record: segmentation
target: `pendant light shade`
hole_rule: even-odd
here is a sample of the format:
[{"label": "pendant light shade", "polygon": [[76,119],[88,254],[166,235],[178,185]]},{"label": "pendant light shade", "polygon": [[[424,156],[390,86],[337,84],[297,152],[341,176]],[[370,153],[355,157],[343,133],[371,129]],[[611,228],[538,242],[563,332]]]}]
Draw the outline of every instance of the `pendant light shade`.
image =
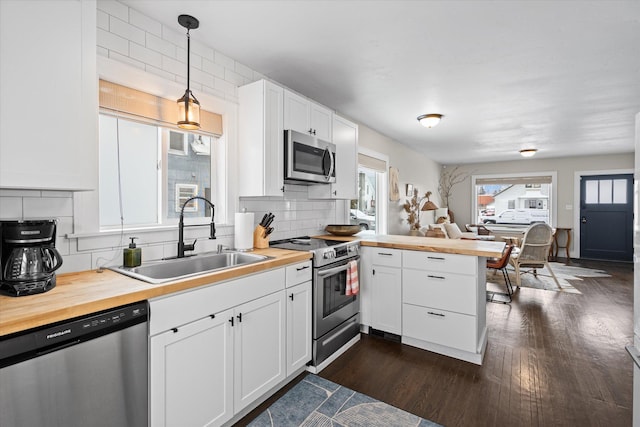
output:
[{"label": "pendant light shade", "polygon": [[417,118],[417,119],[421,125],[425,127],[430,128],[434,127],[439,123],[443,116],[442,114],[425,114],[418,117]]},{"label": "pendant light shade", "polygon": [[190,30],[195,29],[199,27],[199,21],[194,17],[187,15],[179,15],[178,20],[180,25],[187,29],[187,88],[183,96],[177,100],[179,115],[179,119],[177,123],[178,127],[183,129],[194,130],[200,129],[200,104],[193,94],[190,89]]}]

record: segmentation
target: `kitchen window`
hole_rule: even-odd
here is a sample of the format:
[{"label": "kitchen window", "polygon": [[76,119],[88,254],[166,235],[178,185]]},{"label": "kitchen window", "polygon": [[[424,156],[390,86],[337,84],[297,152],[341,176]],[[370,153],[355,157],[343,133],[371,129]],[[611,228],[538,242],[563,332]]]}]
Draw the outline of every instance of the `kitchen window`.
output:
[{"label": "kitchen window", "polygon": [[[176,223],[182,206],[187,199],[195,195],[205,197],[221,209],[216,209],[216,220],[220,222],[225,210],[221,204],[224,188],[216,187],[213,178],[218,175],[220,169],[224,169],[225,159],[219,138],[211,134],[187,132],[150,121],[132,119],[102,112],[99,116],[99,190],[99,205],[100,229],[105,230],[126,227],[142,227]],[[211,214],[209,205],[198,200],[189,203],[184,210],[185,218],[208,218]]]}]

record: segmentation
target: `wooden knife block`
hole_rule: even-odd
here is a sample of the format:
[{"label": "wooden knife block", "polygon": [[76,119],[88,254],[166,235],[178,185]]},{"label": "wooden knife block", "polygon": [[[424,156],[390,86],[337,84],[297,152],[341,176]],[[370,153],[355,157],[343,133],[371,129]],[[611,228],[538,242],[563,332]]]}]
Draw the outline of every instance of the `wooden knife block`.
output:
[{"label": "wooden knife block", "polygon": [[254,248],[258,248],[261,249],[269,247],[269,240],[268,236],[264,237],[266,229],[259,224],[255,229],[253,235],[253,244]]}]

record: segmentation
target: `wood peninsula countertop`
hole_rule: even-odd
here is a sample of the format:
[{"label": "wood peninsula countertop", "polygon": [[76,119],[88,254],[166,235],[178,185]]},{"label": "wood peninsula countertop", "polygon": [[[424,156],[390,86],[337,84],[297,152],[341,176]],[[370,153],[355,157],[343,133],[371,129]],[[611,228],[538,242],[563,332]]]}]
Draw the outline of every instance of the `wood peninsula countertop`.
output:
[{"label": "wood peninsula countertop", "polygon": [[445,253],[477,256],[482,257],[501,257],[505,243],[492,241],[438,238],[417,236],[387,235],[337,236],[331,235],[313,236],[315,237],[330,240],[347,241],[359,240],[362,246],[382,247],[386,248]]},{"label": "wood peninsula countertop", "polygon": [[311,259],[309,252],[267,248],[255,250],[251,253],[269,256],[274,258],[265,261],[223,270],[186,279],[173,281],[161,284],[151,284],[108,270],[99,273],[95,270],[56,275],[57,283],[55,288],[45,293],[21,297],[0,296],[0,337],[6,335],[108,309],[217,282],[234,279],[246,275]]}]

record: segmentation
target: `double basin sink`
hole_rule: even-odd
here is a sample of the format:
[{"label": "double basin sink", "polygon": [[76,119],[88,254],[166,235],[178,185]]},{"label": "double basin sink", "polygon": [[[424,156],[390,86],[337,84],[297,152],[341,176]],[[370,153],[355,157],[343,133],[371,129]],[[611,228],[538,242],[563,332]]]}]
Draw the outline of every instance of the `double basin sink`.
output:
[{"label": "double basin sink", "polygon": [[111,267],[110,269],[125,275],[153,284],[158,284],[200,275],[267,260],[273,258],[262,255],[250,254],[242,252],[224,252],[222,253],[208,253],[195,255],[183,258],[178,258],[155,261],[144,263],[140,266],[131,268],[125,267]]}]

